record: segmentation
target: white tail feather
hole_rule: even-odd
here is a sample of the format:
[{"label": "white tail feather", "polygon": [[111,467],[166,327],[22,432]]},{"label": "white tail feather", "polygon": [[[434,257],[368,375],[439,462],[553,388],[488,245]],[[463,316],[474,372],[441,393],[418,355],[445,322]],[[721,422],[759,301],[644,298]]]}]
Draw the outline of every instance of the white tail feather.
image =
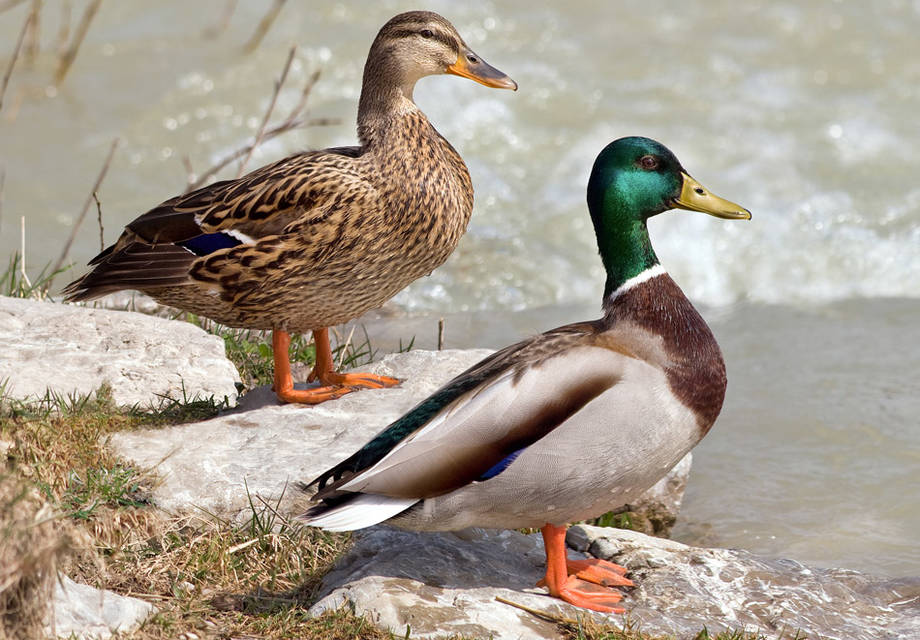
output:
[{"label": "white tail feather", "polygon": [[384,521],[400,513],[419,501],[418,499],[402,499],[370,494],[359,494],[356,498],[342,505],[334,507],[318,516],[302,519],[308,525],[322,528],[331,531],[349,531],[374,525]]}]

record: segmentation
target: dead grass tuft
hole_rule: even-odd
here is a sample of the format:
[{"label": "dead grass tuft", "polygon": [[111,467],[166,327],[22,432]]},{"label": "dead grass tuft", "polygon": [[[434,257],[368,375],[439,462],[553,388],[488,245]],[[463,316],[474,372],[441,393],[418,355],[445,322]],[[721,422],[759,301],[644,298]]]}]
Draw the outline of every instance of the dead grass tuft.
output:
[{"label": "dead grass tuft", "polygon": [[55,579],[57,560],[71,544],[66,528],[62,528],[53,511],[37,492],[10,473],[0,470],[0,639],[23,640],[41,637],[41,627],[47,611],[50,595]]}]

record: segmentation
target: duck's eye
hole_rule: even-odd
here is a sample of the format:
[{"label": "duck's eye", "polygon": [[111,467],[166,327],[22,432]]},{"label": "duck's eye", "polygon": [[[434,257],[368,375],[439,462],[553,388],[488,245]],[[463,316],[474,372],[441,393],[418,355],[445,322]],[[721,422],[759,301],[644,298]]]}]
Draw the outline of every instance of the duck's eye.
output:
[{"label": "duck's eye", "polygon": [[639,159],[638,163],[641,168],[645,170],[654,170],[658,168],[660,163],[658,158],[652,155],[645,155]]},{"label": "duck's eye", "polygon": [[434,36],[433,32],[429,29],[424,29],[420,31],[420,35],[424,38],[430,38]]}]

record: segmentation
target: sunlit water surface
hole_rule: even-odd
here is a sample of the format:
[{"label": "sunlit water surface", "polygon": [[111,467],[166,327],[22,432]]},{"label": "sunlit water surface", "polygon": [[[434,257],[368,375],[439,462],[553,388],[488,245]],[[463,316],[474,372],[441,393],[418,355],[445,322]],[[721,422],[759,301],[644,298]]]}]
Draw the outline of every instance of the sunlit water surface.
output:
[{"label": "sunlit water surface", "polygon": [[[699,448],[678,537],[687,541],[736,546],[816,562],[902,575],[920,573],[918,491],[920,399],[917,380],[920,297],[920,2],[735,2],[712,0],[599,3],[577,0],[545,7],[521,0],[462,4],[434,0],[426,5],[450,18],[477,52],[520,82],[518,93],[494,91],[456,77],[427,78],[417,85],[416,100],[467,159],[477,190],[476,210],[467,235],[447,264],[396,297],[392,311],[449,315],[448,345],[500,345],[525,333],[595,315],[603,279],[584,202],[586,177],[597,151],[617,136],[641,134],[666,142],[693,175],[711,189],[752,209],[750,223],[727,222],[682,212],[652,220],[651,229],[660,258],[691,298],[705,307],[725,351],[730,375],[729,397],[717,427]],[[280,96],[279,114],[295,105],[304,79],[318,67],[324,72],[311,100],[312,116],[341,118],[342,125],[309,129],[274,140],[255,155],[253,167],[300,149],[354,143],[354,122],[361,70],[371,38],[388,16],[417,6],[408,2],[288,4],[256,54],[240,53],[267,3],[241,1],[228,30],[215,39],[201,34],[219,20],[225,1],[105,2],[64,85],[50,89],[58,5],[46,2],[40,56],[15,71],[0,119],[0,162],[6,173],[0,234],[2,256],[20,247],[20,216],[25,216],[28,266],[37,268],[56,257],[114,137],[123,141],[100,194],[108,242],[133,217],[184,188],[183,156],[199,172],[254,135],[290,44],[301,45],[289,86]],[[70,256],[81,265],[100,249],[94,211],[79,234]],[[22,8],[0,14],[0,55],[8,57],[25,15]]]}]

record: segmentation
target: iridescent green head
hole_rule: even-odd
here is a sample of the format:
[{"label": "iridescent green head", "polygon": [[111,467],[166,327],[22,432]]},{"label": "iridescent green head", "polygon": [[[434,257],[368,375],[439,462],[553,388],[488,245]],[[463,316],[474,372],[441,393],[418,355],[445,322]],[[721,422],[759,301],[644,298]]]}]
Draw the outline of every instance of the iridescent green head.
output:
[{"label": "iridescent green head", "polygon": [[714,216],[729,219],[751,219],[751,213],[738,205],[711,194],[688,174],[670,150],[656,141],[641,137],[627,137],[613,141],[597,157],[588,183],[587,200],[596,234],[601,257],[607,271],[606,297],[626,281],[658,263],[648,235],[647,219],[674,207],[707,213]]}]

